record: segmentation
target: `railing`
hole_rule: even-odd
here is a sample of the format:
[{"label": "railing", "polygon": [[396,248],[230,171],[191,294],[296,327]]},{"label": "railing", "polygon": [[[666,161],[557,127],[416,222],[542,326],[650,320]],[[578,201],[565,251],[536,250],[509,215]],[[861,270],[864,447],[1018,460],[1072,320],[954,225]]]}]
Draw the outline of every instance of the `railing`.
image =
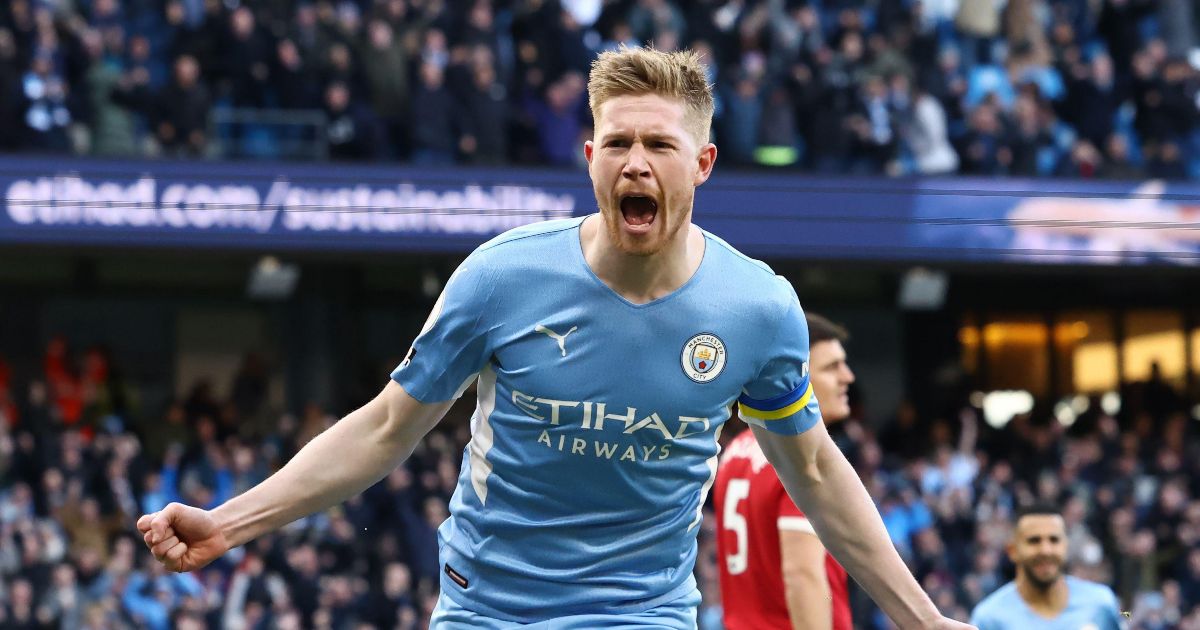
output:
[{"label": "railing", "polygon": [[231,108],[214,108],[209,117],[209,156],[218,159],[241,159],[322,160],[328,157],[327,118],[322,110],[298,110]]}]

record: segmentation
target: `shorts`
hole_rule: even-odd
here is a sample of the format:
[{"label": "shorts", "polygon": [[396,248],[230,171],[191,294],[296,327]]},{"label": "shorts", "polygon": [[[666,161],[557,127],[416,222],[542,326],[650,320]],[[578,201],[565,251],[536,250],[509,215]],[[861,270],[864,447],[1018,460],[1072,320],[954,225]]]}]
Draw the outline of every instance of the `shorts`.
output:
[{"label": "shorts", "polygon": [[697,590],[688,595],[643,612],[616,614],[581,614],[541,621],[530,624],[497,620],[469,611],[444,595],[440,596],[429,625],[429,630],[594,630],[644,630],[648,629],[693,630],[697,629],[697,609],[700,603],[700,595]]}]

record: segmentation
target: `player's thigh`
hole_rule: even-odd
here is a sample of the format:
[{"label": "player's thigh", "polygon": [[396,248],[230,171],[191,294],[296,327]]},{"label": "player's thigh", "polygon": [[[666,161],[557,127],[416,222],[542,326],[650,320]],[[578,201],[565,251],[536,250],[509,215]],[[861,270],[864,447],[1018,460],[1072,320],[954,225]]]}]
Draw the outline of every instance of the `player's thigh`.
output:
[{"label": "player's thigh", "polygon": [[594,614],[576,615],[530,624],[507,622],[486,617],[465,609],[444,595],[440,597],[430,622],[429,630],[647,630],[651,629],[666,630],[694,630],[697,626],[697,607],[699,603],[699,594],[697,593],[643,612],[622,614]]}]

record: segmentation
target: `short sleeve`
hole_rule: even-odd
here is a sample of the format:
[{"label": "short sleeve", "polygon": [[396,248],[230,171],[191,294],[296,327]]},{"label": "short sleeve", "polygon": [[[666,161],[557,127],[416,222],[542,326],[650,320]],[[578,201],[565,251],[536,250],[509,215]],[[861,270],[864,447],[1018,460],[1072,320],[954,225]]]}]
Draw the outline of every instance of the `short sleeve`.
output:
[{"label": "short sleeve", "polygon": [[788,283],[779,279],[787,288],[790,301],[777,330],[767,349],[767,357],[757,375],[743,387],[743,391],[738,400],[741,418],[749,424],[756,425],[778,434],[793,435],[803,433],[817,424],[821,419],[818,403],[811,386],[809,371],[809,338],[806,320],[794,291]]},{"label": "short sleeve", "polygon": [[491,303],[493,282],[485,265],[473,256],[465,261],[450,278],[434,306],[428,319],[403,362],[392,372],[391,377],[416,399],[425,403],[441,402],[458,398],[487,362],[492,353],[488,337],[487,314],[494,312],[496,305]]},{"label": "short sleeve", "polygon": [[985,614],[981,613],[978,606],[972,613],[969,621],[970,625],[974,626],[980,630],[1000,630],[1000,626],[992,622],[992,620]]},{"label": "short sleeve", "polygon": [[778,530],[802,532],[815,535],[815,531],[810,521],[784,490],[781,483],[777,481],[779,488],[776,513],[777,524]]},{"label": "short sleeve", "polygon": [[1110,588],[1104,587],[1105,617],[1105,630],[1125,630],[1127,627],[1126,619],[1120,610],[1120,603],[1114,592]]}]

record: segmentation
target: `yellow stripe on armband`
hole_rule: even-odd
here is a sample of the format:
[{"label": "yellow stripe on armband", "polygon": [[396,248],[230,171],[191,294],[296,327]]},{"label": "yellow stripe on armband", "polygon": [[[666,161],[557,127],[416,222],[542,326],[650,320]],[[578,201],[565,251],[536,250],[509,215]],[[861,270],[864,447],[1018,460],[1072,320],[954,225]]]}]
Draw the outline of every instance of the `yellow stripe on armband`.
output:
[{"label": "yellow stripe on armband", "polygon": [[810,382],[803,396],[788,406],[775,410],[769,411],[759,410],[748,406],[743,403],[739,404],[740,410],[743,415],[756,419],[765,421],[776,420],[790,417],[804,408],[812,398],[813,392],[811,383]]}]

